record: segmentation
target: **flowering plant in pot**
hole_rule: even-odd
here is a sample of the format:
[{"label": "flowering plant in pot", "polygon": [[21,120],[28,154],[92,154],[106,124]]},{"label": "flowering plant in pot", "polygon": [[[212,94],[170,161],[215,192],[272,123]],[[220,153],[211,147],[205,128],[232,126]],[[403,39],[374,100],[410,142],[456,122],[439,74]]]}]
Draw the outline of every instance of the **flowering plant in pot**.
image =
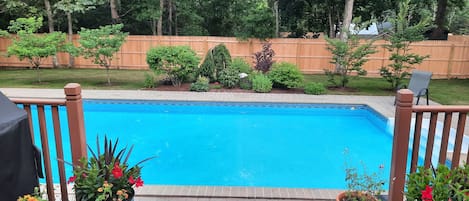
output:
[{"label": "flowering plant in pot", "polygon": [[129,166],[127,162],[132,151],[133,147],[132,145],[127,152],[126,147],[117,151],[118,139],[113,144],[112,140],[108,140],[105,136],[103,153],[101,153],[98,137],[97,139],[97,152],[95,152],[88,146],[92,156],[88,159],[84,158],[81,159],[81,166],[76,166],[73,171],[74,175],[69,178],[69,183],[74,182],[73,190],[74,189],[77,201],[125,201],[132,200],[135,193],[133,189],[144,185],[140,174],[141,170],[140,164],[155,157],[146,158],[133,166]]},{"label": "flowering plant in pot", "polygon": [[406,182],[406,187],[407,191],[405,193],[407,200],[438,201],[450,201],[469,200],[469,165],[461,166],[451,170],[446,165],[439,165],[436,169],[432,168],[418,167],[417,171],[408,175],[408,178]]},{"label": "flowering plant in pot", "polygon": [[[379,166],[379,172],[368,173],[366,170],[366,166],[362,163],[363,170],[359,171],[356,167],[350,167],[346,161],[345,166],[345,171],[346,175],[345,180],[347,184],[347,191],[341,193],[336,196],[336,201],[378,201],[380,196],[382,192],[384,192],[383,188],[385,181],[382,177],[382,172],[384,168],[384,164]],[[345,152],[347,155],[347,150]]]}]

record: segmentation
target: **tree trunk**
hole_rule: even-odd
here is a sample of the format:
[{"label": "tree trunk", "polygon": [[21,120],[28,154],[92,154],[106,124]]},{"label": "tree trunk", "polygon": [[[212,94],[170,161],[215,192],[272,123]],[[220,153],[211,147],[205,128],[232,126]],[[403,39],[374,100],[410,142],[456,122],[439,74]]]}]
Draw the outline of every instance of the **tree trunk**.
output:
[{"label": "tree trunk", "polygon": [[328,14],[329,30],[329,38],[335,38],[336,36],[336,34],[335,29],[336,29],[334,25],[335,25],[332,15],[333,10],[331,8]]},{"label": "tree trunk", "polygon": [[177,7],[175,2],[174,7],[174,17],[175,19],[174,23],[175,35],[178,36],[178,25],[177,27],[178,23],[177,12]]},{"label": "tree trunk", "polygon": [[275,27],[276,25],[275,30],[275,36],[278,37],[279,37],[279,15],[278,0],[277,0],[274,2],[275,22],[276,20],[275,24],[276,23]]},{"label": "tree trunk", "polygon": [[436,14],[435,23],[437,27],[433,29],[431,36],[431,38],[436,39],[440,39],[445,37],[445,26],[446,12],[448,0],[438,0],[438,2]]},{"label": "tree trunk", "polygon": [[110,5],[112,21],[113,24],[117,24],[120,23],[120,19],[117,9],[117,5],[116,0],[110,0]]},{"label": "tree trunk", "polygon": [[163,35],[162,30],[162,19],[164,7],[164,0],[160,0],[160,12],[157,24],[157,33],[160,37],[161,36]]},{"label": "tree trunk", "polygon": [[[51,5],[49,0],[44,0],[44,2],[46,10],[48,21],[49,34],[54,32],[54,21],[52,11]],[[58,62],[56,54],[55,56],[54,54],[52,59],[53,67],[56,68],[58,67]]]},{"label": "tree trunk", "polygon": [[347,39],[347,35],[350,28],[351,20],[352,22],[353,8],[354,0],[346,0],[345,5],[344,13],[343,18],[343,25],[340,31],[340,38],[341,40],[346,41]]},{"label": "tree trunk", "polygon": [[[73,43],[73,39],[72,18],[71,12],[67,12],[68,31],[68,41],[71,43]],[[69,53],[69,62],[68,67],[71,68],[74,66],[74,57],[73,55]]]},{"label": "tree trunk", "polygon": [[173,35],[172,30],[172,0],[168,0],[168,25],[169,35]]},{"label": "tree trunk", "polygon": [[151,21],[151,26],[152,34],[153,36],[157,35],[157,20],[153,19]]}]

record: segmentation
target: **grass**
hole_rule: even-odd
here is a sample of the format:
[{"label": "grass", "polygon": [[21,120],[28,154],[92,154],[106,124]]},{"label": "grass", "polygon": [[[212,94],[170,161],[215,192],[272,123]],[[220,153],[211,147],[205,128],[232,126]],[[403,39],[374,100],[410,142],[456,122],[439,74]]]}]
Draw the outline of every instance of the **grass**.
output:
[{"label": "grass", "polygon": [[[80,83],[84,89],[127,89],[132,90],[144,88],[145,73],[150,72],[145,70],[111,70],[111,79],[112,85],[108,87],[107,82],[106,73],[104,69],[41,69],[40,74],[42,82],[38,84],[36,71],[27,69],[16,69],[10,70],[4,69],[0,69],[0,87],[23,88],[62,88],[68,83],[73,82]],[[431,99],[442,104],[457,105],[469,105],[469,79],[443,79],[439,80],[432,80],[429,87]],[[327,94],[354,95],[368,95],[391,96],[396,93],[390,89],[389,83],[380,78],[371,78],[361,77],[359,78],[350,78],[348,86],[354,90],[329,90]],[[305,75],[305,82],[321,82],[328,86],[327,76],[323,75]]]}]

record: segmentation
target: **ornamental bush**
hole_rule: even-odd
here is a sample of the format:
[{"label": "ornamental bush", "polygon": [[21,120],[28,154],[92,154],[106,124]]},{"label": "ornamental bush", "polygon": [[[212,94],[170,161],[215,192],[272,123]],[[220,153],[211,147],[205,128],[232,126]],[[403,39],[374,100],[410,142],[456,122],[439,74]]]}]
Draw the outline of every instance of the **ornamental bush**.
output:
[{"label": "ornamental bush", "polygon": [[209,83],[209,79],[206,77],[199,77],[196,82],[191,84],[190,89],[190,91],[203,92],[208,92],[210,90]]},{"label": "ornamental bush", "polygon": [[252,72],[252,68],[251,67],[244,59],[240,58],[236,58],[232,61],[231,65],[233,68],[238,69],[240,73],[244,73],[249,74]]},{"label": "ornamental bush", "polygon": [[271,91],[273,83],[272,82],[266,75],[262,74],[257,74],[256,76],[255,74],[252,80],[252,87],[254,91],[261,93],[267,93]]},{"label": "ornamental bush", "polygon": [[242,78],[240,78],[239,85],[241,89],[250,90],[252,89],[252,81],[251,79],[252,75],[249,75],[249,76]]},{"label": "ornamental bush", "polygon": [[240,78],[239,76],[239,72],[237,69],[230,67],[231,68],[226,68],[220,72],[219,77],[219,81],[222,86],[226,88],[233,88],[237,86],[239,82]]},{"label": "ornamental bush", "polygon": [[169,78],[174,86],[179,86],[188,78],[190,74],[194,72],[198,65],[199,61],[195,51],[188,46],[160,46],[155,48],[151,48],[147,53],[147,57],[146,59],[149,67],[157,73],[166,73]]},{"label": "ornamental bush", "polygon": [[322,83],[312,82],[311,82],[307,84],[306,85],[304,88],[304,92],[305,94],[318,95],[324,94],[326,93],[326,89]]},{"label": "ornamental bush", "polygon": [[304,81],[304,77],[303,75],[297,66],[293,64],[285,62],[280,62],[282,63],[276,63],[274,64],[272,69],[271,70],[268,74],[268,76],[273,83],[274,87],[279,88],[297,88],[302,86]]},{"label": "ornamental bush", "polygon": [[231,65],[231,56],[229,52],[229,51],[224,44],[219,44],[207,52],[206,56],[199,70],[199,75],[202,76],[208,77],[212,83],[213,82],[220,81],[219,78],[221,72],[225,69],[230,67]]}]

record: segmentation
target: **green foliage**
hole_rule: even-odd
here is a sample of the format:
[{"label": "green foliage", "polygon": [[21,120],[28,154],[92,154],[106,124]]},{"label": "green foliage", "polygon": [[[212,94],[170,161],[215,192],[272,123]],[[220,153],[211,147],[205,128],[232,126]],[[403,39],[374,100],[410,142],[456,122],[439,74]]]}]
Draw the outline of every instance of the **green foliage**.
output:
[{"label": "green foliage", "polygon": [[425,190],[430,190],[429,192],[434,200],[468,200],[469,186],[467,179],[469,176],[469,165],[459,166],[456,168],[451,170],[447,167],[443,165],[439,165],[436,170],[428,169],[424,167],[418,167],[417,172],[409,174],[406,183],[406,187],[407,191],[405,193],[407,200],[421,200],[422,196],[422,192]]},{"label": "green foliage", "polygon": [[304,81],[304,77],[298,67],[294,64],[289,63],[285,62],[280,62],[282,63],[275,63],[272,68],[267,74],[269,78],[273,83],[274,88],[275,87],[282,88],[297,88],[302,87]]},{"label": "green foliage", "polygon": [[232,67],[228,68],[226,68],[220,72],[219,77],[220,85],[221,83],[223,87],[228,88],[233,88],[237,86],[239,82],[240,79],[239,74],[240,74],[238,70]]},{"label": "green foliage", "polygon": [[246,77],[240,79],[239,85],[241,89],[250,90],[252,89],[252,81],[251,79],[252,75],[250,75]]},{"label": "green foliage", "polygon": [[147,88],[153,88],[157,85],[155,85],[155,80],[154,76],[146,72],[145,71],[144,77],[145,75],[144,87]]},{"label": "green foliage", "polygon": [[[351,167],[347,157],[345,162],[345,171],[346,175],[345,180],[347,184],[347,192],[346,197],[350,198],[345,200],[368,200],[363,198],[366,196],[371,196],[375,197],[379,196],[383,192],[384,192],[383,188],[385,181],[382,177],[383,172],[383,168],[381,165],[379,168],[379,172],[368,173],[366,166],[363,162],[362,165],[363,169],[359,170],[355,167]],[[345,150],[346,157],[348,153],[348,150]]]},{"label": "green foliage", "polygon": [[34,34],[42,24],[42,18],[29,17],[31,18],[19,18],[16,20],[10,22],[9,31],[17,33],[17,36],[12,38],[12,43],[7,49],[7,56],[16,56],[20,60],[26,59],[37,71],[37,76],[38,82],[41,82],[39,71],[39,68],[43,60],[50,56],[55,55],[57,52],[62,51],[65,44],[65,36],[63,33],[57,32],[42,34]]},{"label": "green foliage", "polygon": [[208,92],[210,89],[209,83],[209,79],[201,76],[201,77],[198,78],[196,82],[191,84],[190,89],[190,91],[203,92]]},{"label": "green foliage", "polygon": [[335,74],[340,75],[338,84],[333,75],[331,78],[331,82],[337,86],[344,87],[348,84],[352,72],[356,72],[358,76],[362,75],[366,75],[366,70],[361,67],[368,61],[367,57],[371,54],[376,52],[375,48],[372,44],[375,40],[369,40],[361,44],[359,39],[356,34],[348,34],[349,38],[345,41],[338,39],[334,39],[326,38],[327,43],[327,48],[332,54],[332,59],[331,63],[336,64],[336,72],[328,72],[326,69],[326,75],[331,75]]},{"label": "green foliage", "polygon": [[424,40],[423,33],[428,29],[429,21],[429,17],[422,16],[417,23],[411,24],[410,19],[412,19],[412,14],[415,9],[415,5],[411,5],[409,0],[406,0],[399,2],[399,13],[394,17],[390,19],[394,26],[394,31],[390,31],[386,40],[390,43],[383,45],[391,54],[389,60],[393,62],[387,66],[380,67],[380,75],[391,84],[391,88],[396,89],[401,85],[403,79],[407,78],[410,74],[409,72],[413,67],[413,65],[422,63],[424,59],[430,56],[423,56],[410,52],[410,45],[411,43]]},{"label": "green foliage", "polygon": [[268,72],[274,63],[273,58],[275,56],[275,52],[271,47],[272,44],[270,43],[264,43],[262,46],[262,50],[258,52],[254,53],[254,55],[255,69],[264,73]]},{"label": "green foliage", "polygon": [[217,80],[216,77],[215,66],[213,56],[213,49],[210,49],[207,53],[203,62],[200,66],[198,70],[199,77],[200,76],[208,77],[211,82],[215,82]]},{"label": "green foliage", "polygon": [[262,74],[256,74],[252,79],[252,89],[256,92],[263,93],[267,93],[271,91],[273,83],[272,82],[266,75]]},{"label": "green foliage", "polygon": [[241,20],[243,25],[239,27],[239,30],[235,32],[235,36],[241,40],[245,40],[249,38],[257,38],[264,41],[269,38],[275,37],[275,18],[272,13],[270,7],[269,9],[266,5],[251,9],[252,11],[247,15],[242,16]]},{"label": "green foliage", "polygon": [[86,59],[90,58],[94,63],[106,68],[107,76],[108,79],[107,82],[109,86],[111,84],[110,80],[109,71],[110,66],[116,52],[118,52],[125,40],[128,34],[121,31],[123,24],[117,24],[115,25],[100,26],[98,29],[90,29],[82,28],[78,33],[80,37],[79,42],[81,46],[80,47],[81,52]]},{"label": "green foliage", "polygon": [[160,46],[155,48],[150,48],[147,53],[147,57],[146,60],[149,65],[150,69],[154,70],[157,73],[166,73],[169,78],[174,86],[180,86],[183,81],[187,80],[188,75],[194,72],[198,65],[199,61],[195,51],[188,46]]},{"label": "green foliage", "polygon": [[220,44],[209,50],[199,70],[199,75],[202,76],[208,77],[212,83],[213,82],[220,81],[220,74],[224,69],[232,67],[231,66],[231,56],[229,52],[229,51],[224,44]]},{"label": "green foliage", "polygon": [[304,88],[304,93],[306,94],[319,95],[324,94],[326,93],[326,89],[324,85],[322,83],[314,82],[308,82]]},{"label": "green foliage", "polygon": [[240,58],[234,58],[231,64],[232,68],[238,69],[240,73],[244,73],[249,74],[252,72],[252,68],[251,67],[244,59]]}]

